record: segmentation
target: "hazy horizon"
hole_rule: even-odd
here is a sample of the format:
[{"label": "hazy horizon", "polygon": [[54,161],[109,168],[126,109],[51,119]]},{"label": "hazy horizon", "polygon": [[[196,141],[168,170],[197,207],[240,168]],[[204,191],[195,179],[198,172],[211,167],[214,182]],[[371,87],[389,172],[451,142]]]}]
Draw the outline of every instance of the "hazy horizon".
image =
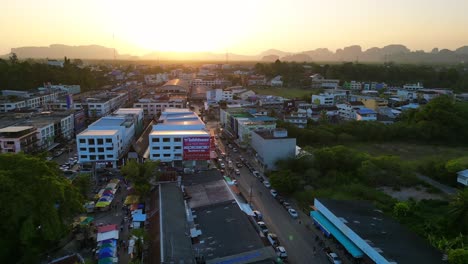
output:
[{"label": "hazy horizon", "polygon": [[468,23],[468,17],[463,14],[468,8],[468,1],[449,0],[442,2],[434,0],[414,0],[408,3],[402,0],[386,1],[360,0],[356,1],[338,0],[330,0],[325,3],[313,0],[270,1],[264,0],[252,1],[242,0],[234,2],[206,0],[198,1],[135,1],[130,3],[122,1],[97,1],[87,0],[76,2],[67,2],[54,0],[36,1],[29,0],[11,1],[0,0],[3,12],[0,18],[0,54],[8,54],[12,48],[28,46],[47,46],[51,44],[80,45],[99,45],[116,48],[120,54],[142,55],[154,51],[198,52],[202,51],[235,53],[246,55],[255,55],[268,49],[277,49],[289,52],[296,52],[321,48],[327,48],[333,51],[351,45],[359,45],[365,50],[372,47],[381,47],[391,44],[402,44],[413,50],[421,50],[430,51],[433,47],[455,49],[468,44],[468,31],[464,28]]}]

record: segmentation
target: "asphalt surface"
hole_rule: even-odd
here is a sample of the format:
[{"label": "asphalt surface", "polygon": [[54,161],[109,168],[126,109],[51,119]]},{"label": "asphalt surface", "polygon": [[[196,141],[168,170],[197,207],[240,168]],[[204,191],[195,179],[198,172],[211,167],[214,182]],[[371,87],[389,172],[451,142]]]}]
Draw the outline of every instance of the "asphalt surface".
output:
[{"label": "asphalt surface", "polygon": [[[237,179],[241,193],[245,196],[248,201],[250,200],[254,208],[263,214],[264,221],[271,232],[275,233],[278,237],[281,245],[284,246],[288,254],[288,262],[301,264],[312,263],[329,263],[325,255],[321,250],[315,239],[316,234],[318,234],[312,226],[311,221],[306,215],[298,211],[299,215],[299,219],[293,219],[278,201],[270,194],[270,190],[265,187],[244,165],[240,170],[241,175],[234,177]],[[226,152],[228,157],[235,162],[239,157],[239,153],[235,153],[231,150],[224,147],[223,142],[218,140],[218,144],[222,150]],[[254,162],[254,158],[246,153],[240,153],[244,158],[260,172],[260,167]],[[310,229],[306,227],[306,222],[310,227]],[[229,175],[234,176],[234,172]],[[315,248],[316,254],[313,253]]]}]

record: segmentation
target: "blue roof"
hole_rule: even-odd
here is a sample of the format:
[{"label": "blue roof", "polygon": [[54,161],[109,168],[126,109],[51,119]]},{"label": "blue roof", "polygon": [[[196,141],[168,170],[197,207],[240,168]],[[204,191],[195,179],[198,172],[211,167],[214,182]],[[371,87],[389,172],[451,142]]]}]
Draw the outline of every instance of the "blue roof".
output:
[{"label": "blue roof", "polygon": [[310,216],[316,221],[324,228],[336,238],[346,249],[354,258],[360,258],[364,256],[364,252],[360,249],[349,239],[339,230],[324,216],[319,212],[317,211],[311,211]]},{"label": "blue roof", "polygon": [[368,108],[362,108],[357,111],[360,114],[375,114],[377,113],[373,110]]}]

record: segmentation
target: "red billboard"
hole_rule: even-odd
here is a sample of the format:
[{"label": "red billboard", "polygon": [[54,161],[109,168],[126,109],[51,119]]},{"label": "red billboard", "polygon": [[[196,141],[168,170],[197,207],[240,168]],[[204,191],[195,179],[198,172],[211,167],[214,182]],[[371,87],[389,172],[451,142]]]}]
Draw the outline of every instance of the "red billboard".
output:
[{"label": "red billboard", "polygon": [[184,138],[183,139],[183,160],[210,160],[210,137],[186,137]]}]

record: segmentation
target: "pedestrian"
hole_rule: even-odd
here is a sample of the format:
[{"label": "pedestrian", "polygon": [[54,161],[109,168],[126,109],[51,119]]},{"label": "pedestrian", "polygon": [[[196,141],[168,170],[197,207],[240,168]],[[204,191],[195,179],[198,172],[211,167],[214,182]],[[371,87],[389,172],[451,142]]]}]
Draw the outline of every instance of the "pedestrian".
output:
[{"label": "pedestrian", "polygon": [[300,225],[302,223],[300,219],[299,222]]}]

